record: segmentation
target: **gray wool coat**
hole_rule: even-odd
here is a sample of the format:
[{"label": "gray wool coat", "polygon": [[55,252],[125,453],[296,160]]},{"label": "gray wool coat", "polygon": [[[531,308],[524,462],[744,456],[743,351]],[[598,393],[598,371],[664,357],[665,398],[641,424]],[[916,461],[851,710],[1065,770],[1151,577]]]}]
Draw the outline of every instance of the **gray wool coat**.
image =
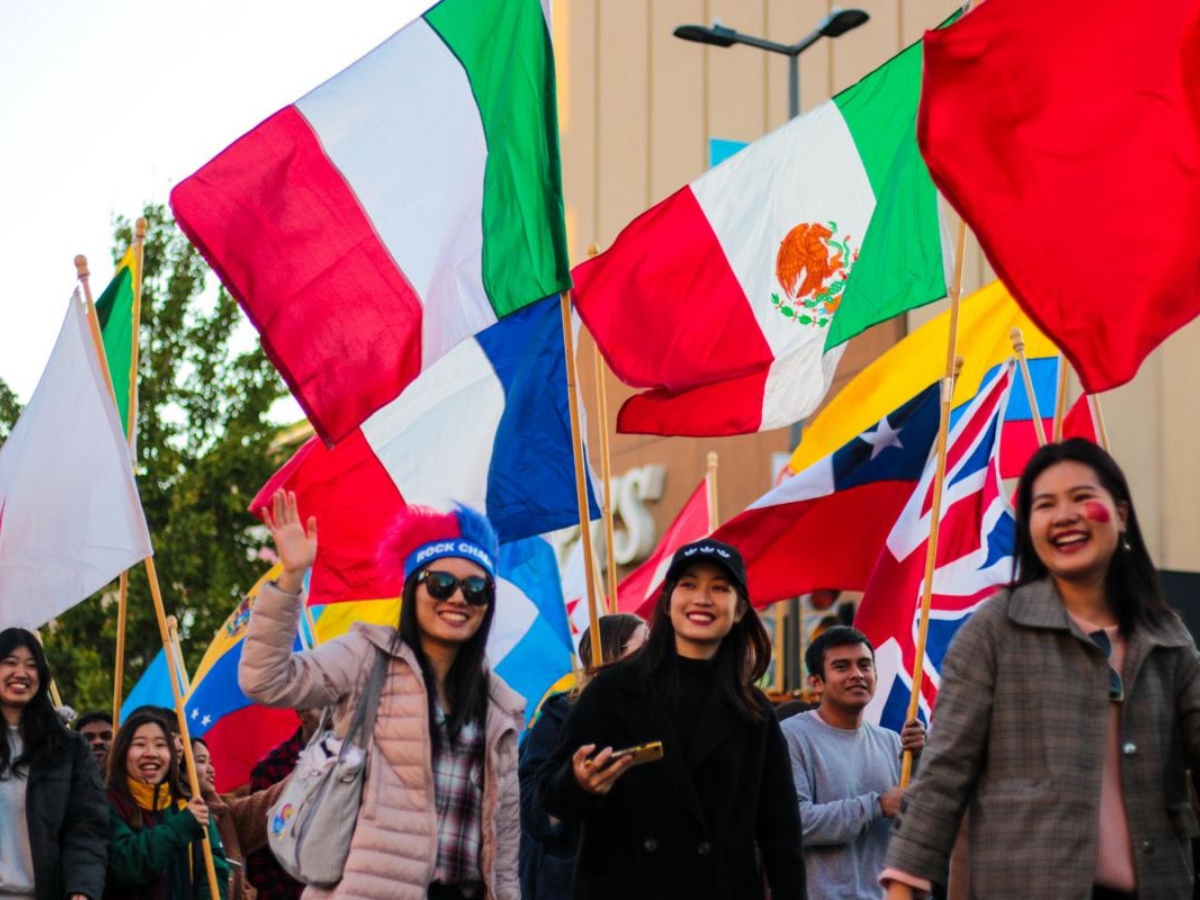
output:
[{"label": "gray wool coat", "polygon": [[[1109,672],[1105,656],[1068,616],[1051,581],[1045,580],[999,594],[981,606],[957,634],[942,665],[942,681],[920,772],[904,798],[889,844],[887,866],[942,884],[963,812],[970,809],[969,853],[971,897],[1034,900],[1084,900],[1091,897],[1097,850],[1100,793],[1109,699]],[[1185,780],[1185,768],[1200,764],[1200,654],[1182,623],[1175,618],[1153,629],[1137,628],[1128,637],[1123,676],[1126,695],[1121,712],[1120,770],[1133,847],[1140,900],[1191,897],[1192,873],[1189,838],[1197,832]]]}]

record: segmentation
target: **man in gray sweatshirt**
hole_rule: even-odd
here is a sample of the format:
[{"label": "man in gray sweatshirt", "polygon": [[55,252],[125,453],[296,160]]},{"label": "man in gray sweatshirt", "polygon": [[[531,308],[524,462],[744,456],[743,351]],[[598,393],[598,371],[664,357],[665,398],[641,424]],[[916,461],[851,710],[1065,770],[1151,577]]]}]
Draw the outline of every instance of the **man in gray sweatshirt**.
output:
[{"label": "man in gray sweatshirt", "polygon": [[824,632],[810,646],[806,654],[810,687],[821,694],[820,708],[787,719],[780,725],[788,743],[801,816],[809,900],[857,900],[884,896],[878,880],[884,864],[892,817],[896,816],[903,791],[899,786],[901,751],[910,748],[917,755],[924,747],[925,729],[917,719],[906,723],[901,735],[864,721],[864,711],[875,694],[876,678],[873,647],[859,630],[839,625]]}]

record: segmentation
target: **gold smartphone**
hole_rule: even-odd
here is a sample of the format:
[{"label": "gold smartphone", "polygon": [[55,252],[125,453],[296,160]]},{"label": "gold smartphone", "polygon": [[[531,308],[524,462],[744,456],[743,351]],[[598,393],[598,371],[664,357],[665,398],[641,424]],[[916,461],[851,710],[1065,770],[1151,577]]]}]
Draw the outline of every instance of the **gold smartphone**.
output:
[{"label": "gold smartphone", "polygon": [[664,754],[663,744],[660,740],[619,749],[613,752],[610,757],[611,762],[628,756],[633,758],[632,767],[661,760]]}]

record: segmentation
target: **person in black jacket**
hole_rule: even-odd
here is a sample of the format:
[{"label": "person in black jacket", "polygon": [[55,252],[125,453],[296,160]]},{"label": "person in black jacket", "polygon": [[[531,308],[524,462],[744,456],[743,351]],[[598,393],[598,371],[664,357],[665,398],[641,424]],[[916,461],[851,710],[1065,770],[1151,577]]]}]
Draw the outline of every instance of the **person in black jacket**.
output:
[{"label": "person in black jacket", "polygon": [[[538,789],[546,811],[559,819],[584,825],[574,880],[575,898],[761,900],[769,884],[772,900],[803,900],[806,894],[801,831],[787,748],[768,699],[753,686],[769,666],[770,639],[749,601],[743,561],[735,548],[708,538],[682,547],[673,558],[652,618],[650,637],[641,652],[596,674],[571,711],[560,745],[538,771]],[[614,750],[661,740],[665,753],[660,760],[635,767],[631,756],[612,759]]]},{"label": "person in black jacket", "polygon": [[[541,805],[536,786],[536,774],[543,762],[558,746],[570,709],[588,682],[601,667],[593,663],[591,631],[588,627],[580,638],[578,654],[584,669],[572,690],[552,695],[544,701],[536,720],[522,742],[519,761],[521,831],[519,864],[522,900],[567,900],[571,895],[571,883],[581,831],[577,825],[553,819]],[[648,628],[640,617],[626,612],[602,616],[599,620],[603,666],[629,655],[642,647],[648,634]]]},{"label": "person in black jacket", "polygon": [[108,812],[98,768],[85,740],[63,726],[48,694],[51,676],[44,652],[34,633],[16,627],[0,631],[0,708],[6,731],[0,738],[0,896],[29,896],[41,900],[99,900],[103,892],[108,848]]}]

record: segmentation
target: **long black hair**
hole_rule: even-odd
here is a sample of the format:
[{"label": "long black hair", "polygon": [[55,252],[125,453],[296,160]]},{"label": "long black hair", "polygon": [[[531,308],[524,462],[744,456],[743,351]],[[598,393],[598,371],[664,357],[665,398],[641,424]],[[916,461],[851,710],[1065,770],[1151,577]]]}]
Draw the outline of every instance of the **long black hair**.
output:
[{"label": "long black hair", "polygon": [[37,671],[38,687],[28,704],[23,708],[19,728],[24,750],[15,759],[11,758],[9,741],[0,739],[0,781],[15,776],[27,775],[31,764],[43,762],[51,757],[62,744],[70,738],[70,734],[59,718],[49,694],[51,674],[43,648],[34,633],[21,628],[8,628],[0,632],[0,659],[4,659],[21,647],[28,649],[33,657]]},{"label": "long black hair", "polygon": [[[448,711],[446,726],[451,743],[456,742],[466,723],[474,723],[481,727],[485,725],[488,702],[488,673],[485,663],[486,644],[495,613],[496,599],[493,593],[493,600],[486,607],[481,625],[474,635],[462,644],[446,677],[446,696],[452,708]],[[437,675],[422,649],[416,612],[419,569],[405,580],[396,640],[405,643],[414,654],[420,666],[427,694],[430,735],[434,756],[441,750],[436,712],[437,696]]]},{"label": "long black hair", "polygon": [[[754,685],[766,672],[770,662],[772,649],[770,637],[744,589],[733,583],[739,601],[736,608],[744,614],[722,640],[713,661],[716,688],[741,716],[753,722],[763,721],[764,712],[755,695]],[[669,706],[678,705],[680,695],[679,666],[675,632],[670,615],[671,596],[680,579],[676,578],[665,581],[651,619],[649,636],[642,648],[625,663],[640,669],[645,684]]]},{"label": "long black hair", "polygon": [[1012,587],[1019,587],[1047,577],[1049,569],[1036,553],[1030,529],[1034,483],[1041,474],[1058,463],[1075,462],[1089,467],[1118,506],[1124,505],[1126,512],[1125,530],[1122,542],[1110,561],[1106,578],[1107,599],[1123,633],[1129,633],[1138,625],[1153,627],[1174,617],[1164,598],[1157,572],[1146,547],[1134,508],[1127,480],[1115,460],[1100,447],[1084,439],[1072,438],[1061,442],[1047,444],[1036,451],[1022,473],[1017,487],[1015,551]]}]

